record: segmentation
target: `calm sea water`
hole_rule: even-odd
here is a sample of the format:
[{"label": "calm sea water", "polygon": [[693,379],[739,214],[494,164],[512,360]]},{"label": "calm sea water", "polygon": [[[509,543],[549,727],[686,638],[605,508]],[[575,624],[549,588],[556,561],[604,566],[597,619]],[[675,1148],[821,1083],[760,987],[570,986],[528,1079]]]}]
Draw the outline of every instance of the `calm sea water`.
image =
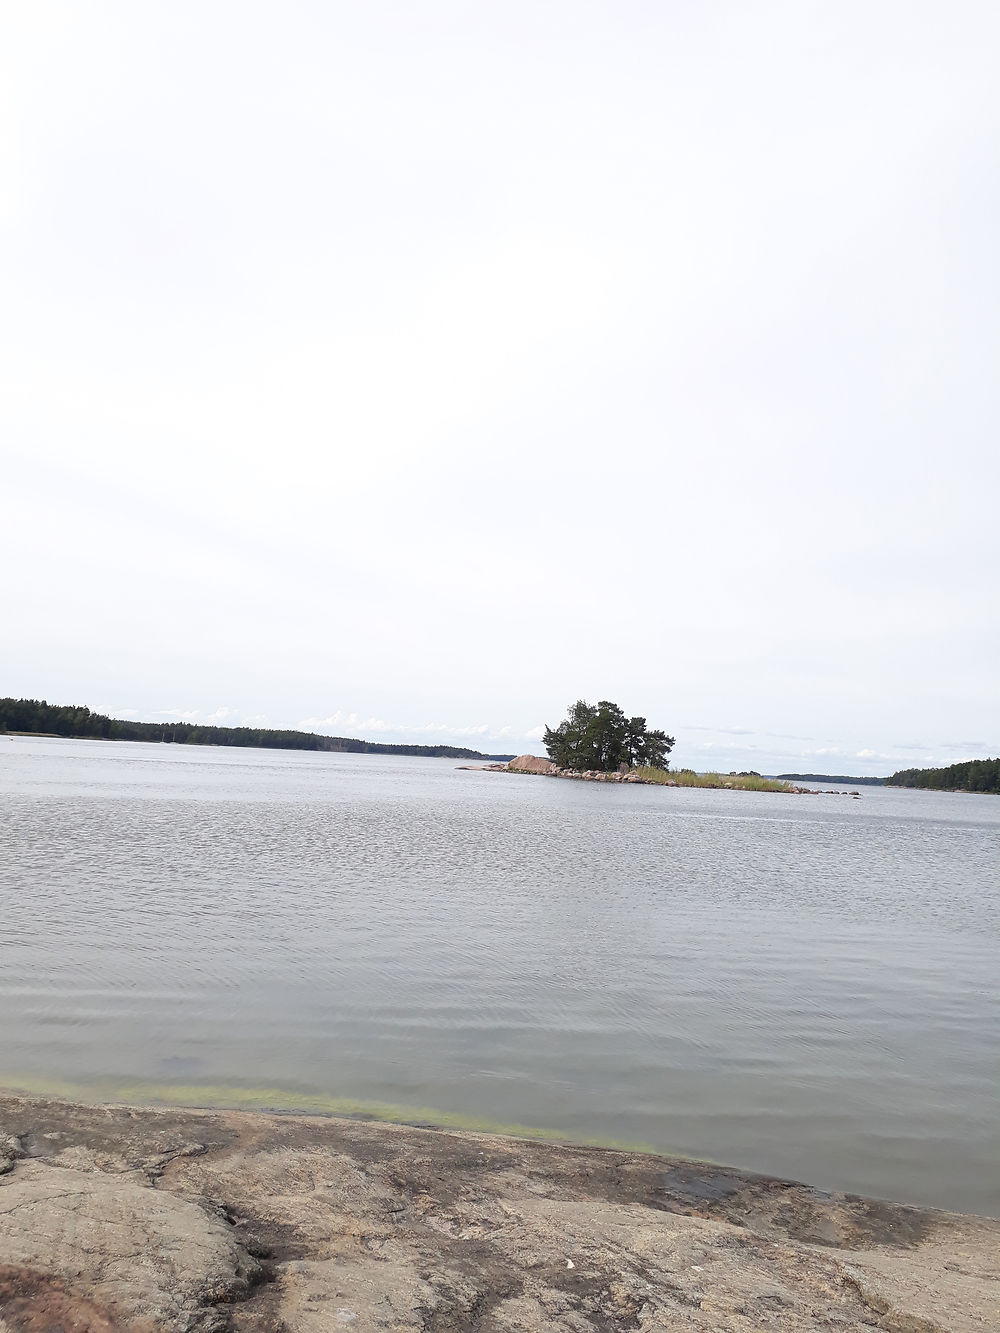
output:
[{"label": "calm sea water", "polygon": [[618,787],[457,770],[456,762],[0,737],[0,1085],[60,1089],[84,1095],[248,1096],[273,1105],[300,1105],[305,1095],[554,1130],[571,1139],[616,1139],[897,1199],[1000,1215],[998,1160],[1000,798],[864,789],[861,799]]}]

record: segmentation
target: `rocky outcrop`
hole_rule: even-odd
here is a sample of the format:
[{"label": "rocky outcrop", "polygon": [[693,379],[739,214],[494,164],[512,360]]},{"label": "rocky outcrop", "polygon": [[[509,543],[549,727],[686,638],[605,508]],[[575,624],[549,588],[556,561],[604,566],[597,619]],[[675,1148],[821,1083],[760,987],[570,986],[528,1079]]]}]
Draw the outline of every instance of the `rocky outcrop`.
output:
[{"label": "rocky outcrop", "polygon": [[[580,780],[605,782],[645,784],[647,780],[640,777],[638,773],[630,770],[607,772],[592,770],[583,771],[561,768],[551,761],[532,754],[524,754],[510,761],[505,765],[489,766],[496,771],[537,774]],[[671,780],[666,783],[657,785],[676,785]]]},{"label": "rocky outcrop", "polygon": [[[118,1312],[132,1326],[178,1330],[208,1329],[212,1322],[206,1315],[222,1304],[245,1298],[260,1273],[259,1263],[248,1254],[218,1204],[191,1200],[151,1188],[149,1179],[131,1178],[128,1172],[95,1169],[91,1158],[82,1169],[35,1160],[22,1162],[0,1191],[0,1311],[6,1298],[21,1305],[21,1325],[32,1329],[32,1306],[72,1308],[74,1293],[83,1297],[112,1329]],[[7,1323],[18,1327],[14,1314],[6,1314]],[[37,1327],[60,1326],[52,1318]]]},{"label": "rocky outcrop", "polygon": [[337,1329],[432,1333],[606,1333],[682,1329],[697,1333],[804,1333],[809,1330],[983,1333],[996,1327],[1000,1223],[816,1191],[804,1186],[706,1164],[631,1153],[337,1119],[73,1105],[40,1099],[0,1098],[0,1134],[10,1168],[0,1179],[0,1330],[4,1333],[276,1333],[325,1333]]},{"label": "rocky outcrop", "polygon": [[508,762],[506,766],[507,770],[513,772],[553,775],[557,774],[559,770],[552,761],[532,754],[523,754]]}]

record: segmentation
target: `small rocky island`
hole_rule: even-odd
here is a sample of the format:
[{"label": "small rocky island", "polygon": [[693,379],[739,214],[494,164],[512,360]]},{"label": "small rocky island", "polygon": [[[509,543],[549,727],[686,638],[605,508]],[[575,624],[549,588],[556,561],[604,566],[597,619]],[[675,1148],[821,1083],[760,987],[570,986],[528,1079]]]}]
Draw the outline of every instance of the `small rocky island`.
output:
[{"label": "small rocky island", "polygon": [[688,769],[673,771],[647,766],[636,769],[623,764],[617,770],[583,769],[561,767],[549,759],[531,754],[523,754],[505,763],[495,763],[477,766],[486,771],[530,774],[594,782],[617,783],[678,787],[693,787],[809,794],[816,794],[812,789],[796,786],[787,782],[763,777],[758,773],[698,774]]},{"label": "small rocky island", "polygon": [[0,1330],[4,1333],[366,1333],[615,1333],[689,1330],[693,1333],[872,1333],[987,1333],[998,1328],[1000,1222],[815,1190],[800,1184],[684,1159],[353,1120],[269,1114],[83,1105],[32,1097],[0,1096]]},{"label": "small rocky island", "polygon": [[594,705],[579,699],[568,708],[566,717],[556,728],[544,727],[543,740],[548,759],[530,754],[485,766],[495,771],[537,774],[590,781],[652,785],[707,787],[790,793],[809,790],[764,777],[758,773],[698,774],[688,768],[670,772],[667,759],[676,741],[663,730],[648,727],[645,716],[628,716],[618,704],[605,699]]}]

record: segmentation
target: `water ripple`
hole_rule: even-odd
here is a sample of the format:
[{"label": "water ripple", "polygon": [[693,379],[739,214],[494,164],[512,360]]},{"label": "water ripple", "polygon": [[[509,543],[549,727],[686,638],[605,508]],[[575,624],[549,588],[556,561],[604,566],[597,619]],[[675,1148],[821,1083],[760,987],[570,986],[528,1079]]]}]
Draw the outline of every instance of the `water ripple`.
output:
[{"label": "water ripple", "polygon": [[604,788],[456,772],[450,762],[16,740],[0,756],[0,1079],[185,1083],[267,1087],[298,1096],[441,1108],[441,1113],[537,1125],[584,1139],[616,1137],[853,1189],[980,1211],[1000,1211],[989,1159],[997,1124],[995,1038],[1000,1012],[996,975],[1000,909],[1000,800],[867,790],[860,802],[723,792]]}]

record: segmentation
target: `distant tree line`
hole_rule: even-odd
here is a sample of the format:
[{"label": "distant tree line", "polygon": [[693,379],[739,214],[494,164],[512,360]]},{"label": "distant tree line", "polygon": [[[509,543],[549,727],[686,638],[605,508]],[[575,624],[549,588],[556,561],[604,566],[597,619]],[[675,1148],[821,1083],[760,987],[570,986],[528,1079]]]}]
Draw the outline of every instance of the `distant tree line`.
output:
[{"label": "distant tree line", "polygon": [[884,778],[867,776],[863,777],[853,776],[817,774],[788,773],[776,775],[778,779],[793,781],[809,781],[821,783],[835,783],[843,785],[884,785],[888,780]]},{"label": "distant tree line", "polygon": [[627,767],[646,766],[666,768],[668,755],[675,742],[662,731],[647,729],[645,717],[628,717],[618,705],[610,701],[600,701],[594,706],[580,699],[569,708],[567,718],[554,729],[546,726],[543,739],[549,758],[560,767],[577,771],[614,771],[623,765]]},{"label": "distant tree line", "polygon": [[116,719],[94,712],[83,706],[60,706],[37,700],[4,698],[0,702],[0,731],[52,735],[60,737],[284,749],[476,759],[509,759],[514,756],[489,756],[471,749],[441,745],[435,746],[379,743],[350,738],[334,737],[294,730],[212,726],[183,722],[150,723]]},{"label": "distant tree line", "polygon": [[1000,794],[1000,757],[962,762],[944,768],[911,769],[898,771],[885,780],[886,786]]}]

